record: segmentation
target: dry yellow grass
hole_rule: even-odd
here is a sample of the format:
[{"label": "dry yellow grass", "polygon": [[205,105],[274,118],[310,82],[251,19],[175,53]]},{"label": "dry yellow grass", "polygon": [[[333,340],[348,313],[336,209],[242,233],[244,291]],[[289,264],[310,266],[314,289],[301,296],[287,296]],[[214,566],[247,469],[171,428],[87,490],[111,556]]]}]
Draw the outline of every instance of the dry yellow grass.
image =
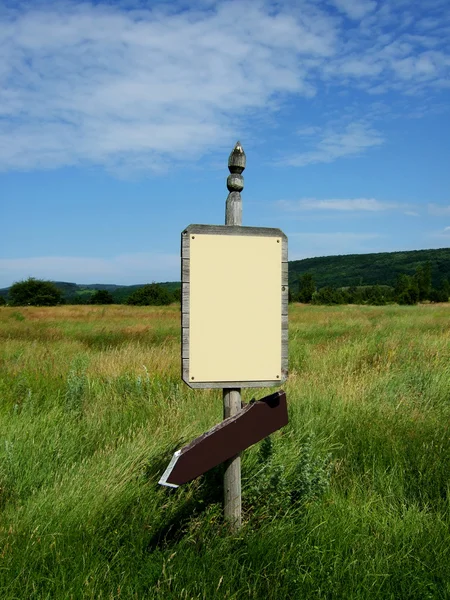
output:
[{"label": "dry yellow grass", "polygon": [[[242,535],[229,537],[221,527],[216,483],[206,477],[174,492],[156,485],[173,451],[222,420],[221,390],[190,390],[180,378],[180,307],[111,307],[0,308],[0,517],[0,599],[33,598],[212,598],[223,592],[224,597],[285,598],[448,598],[448,511],[450,359],[450,306],[326,307],[290,306],[289,378],[286,384],[290,425],[273,435],[273,454],[264,460],[256,446],[243,454],[243,484],[246,525]],[[244,401],[264,396],[269,390],[243,390]],[[328,454],[332,459],[333,471],[328,472]]]}]

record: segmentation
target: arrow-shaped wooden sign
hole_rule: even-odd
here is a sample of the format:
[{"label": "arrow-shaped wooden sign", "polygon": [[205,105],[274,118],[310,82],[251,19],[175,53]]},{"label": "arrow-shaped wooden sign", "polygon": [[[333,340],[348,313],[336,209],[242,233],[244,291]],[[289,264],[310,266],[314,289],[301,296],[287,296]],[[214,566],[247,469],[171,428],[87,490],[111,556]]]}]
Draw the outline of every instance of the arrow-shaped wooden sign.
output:
[{"label": "arrow-shaped wooden sign", "polygon": [[288,417],[285,391],[280,390],[258,401],[252,402],[244,407],[237,415],[228,418],[175,453],[159,483],[166,486],[175,487],[192,480],[214,467],[233,457],[242,451],[261,440],[288,423]]}]

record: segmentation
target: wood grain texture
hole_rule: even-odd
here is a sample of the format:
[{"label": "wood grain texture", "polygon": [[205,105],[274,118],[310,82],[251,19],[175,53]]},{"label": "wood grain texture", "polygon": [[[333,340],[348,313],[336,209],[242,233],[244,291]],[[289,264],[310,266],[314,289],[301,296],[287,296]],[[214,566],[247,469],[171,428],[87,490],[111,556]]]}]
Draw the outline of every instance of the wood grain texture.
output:
[{"label": "wood grain texture", "polygon": [[189,283],[190,281],[190,260],[185,258],[182,258],[181,263],[181,279],[182,283]]},{"label": "wood grain texture", "polygon": [[190,293],[189,282],[182,282],[182,297],[181,301],[182,313],[189,313],[190,303]]},{"label": "wood grain texture", "polygon": [[[241,507],[241,462],[240,453],[225,462],[224,483],[224,516],[233,531],[239,530],[242,522]],[[227,185],[230,192],[226,200],[225,221],[225,226],[242,226],[242,203],[240,190],[234,192],[228,184],[230,176],[227,181]],[[223,389],[223,398],[224,419],[238,415],[242,407],[242,403],[240,386],[236,386],[236,389]],[[231,175],[234,174],[239,175],[240,189],[244,188],[244,180],[241,174],[244,170],[246,165],[246,156],[239,141],[229,155],[228,166]]]},{"label": "wood grain texture", "polygon": [[[184,230],[191,235],[195,234],[220,235],[244,235],[251,236],[274,237],[279,237],[282,241],[285,240],[287,244],[287,237],[279,228],[271,228],[253,227],[230,225],[215,225],[195,224],[191,224]],[[186,239],[187,243],[189,244],[189,238]]]},{"label": "wood grain texture", "polygon": [[189,329],[187,328],[182,328],[182,359],[189,359]]},{"label": "wood grain texture", "polygon": [[281,237],[282,241],[282,255],[281,259],[283,263],[288,263],[288,239],[287,237],[283,232]]},{"label": "wood grain texture", "polygon": [[278,386],[283,380],[283,357],[282,355],[281,368],[281,375],[280,379],[260,381],[237,381],[215,382],[197,382],[194,380],[189,380],[189,358],[182,358],[182,365],[183,381],[185,381],[187,385],[193,389],[230,389],[253,388],[271,387]]},{"label": "wood grain texture", "polygon": [[288,286],[288,263],[286,262],[282,262],[281,271],[282,271],[281,278],[282,279],[281,284],[284,286]]},{"label": "wood grain texture", "polygon": [[242,221],[242,202],[240,194],[238,191],[232,191],[228,196],[226,201],[225,214],[225,221],[231,226],[239,226]]},{"label": "wood grain texture", "polygon": [[189,234],[187,230],[188,228],[182,232],[181,241],[181,255],[182,259],[189,259],[190,257],[190,243]]},{"label": "wood grain texture", "polygon": [[282,303],[281,311],[282,315],[287,315],[288,313],[288,307],[289,291],[287,286],[282,286],[281,295],[281,305]]}]

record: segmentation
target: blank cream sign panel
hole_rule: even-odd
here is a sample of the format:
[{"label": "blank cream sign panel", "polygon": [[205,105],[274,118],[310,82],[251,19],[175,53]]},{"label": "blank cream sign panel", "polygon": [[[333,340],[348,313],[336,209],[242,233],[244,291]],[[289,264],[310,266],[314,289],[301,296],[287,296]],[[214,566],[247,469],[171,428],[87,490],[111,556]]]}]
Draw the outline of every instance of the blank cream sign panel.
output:
[{"label": "blank cream sign panel", "polygon": [[281,363],[282,343],[281,338],[282,290],[282,251],[283,237],[256,235],[220,235],[189,232],[189,380],[193,382],[270,381],[282,381]]}]

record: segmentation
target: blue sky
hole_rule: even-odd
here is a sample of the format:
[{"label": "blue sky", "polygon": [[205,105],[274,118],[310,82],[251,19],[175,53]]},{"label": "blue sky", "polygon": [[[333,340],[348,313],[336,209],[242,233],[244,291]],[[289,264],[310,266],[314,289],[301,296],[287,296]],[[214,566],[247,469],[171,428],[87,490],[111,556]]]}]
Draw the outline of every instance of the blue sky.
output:
[{"label": "blue sky", "polygon": [[450,9],[449,0],[300,0],[269,2],[256,0],[179,2],[14,2],[6,0],[0,6],[0,288],[29,276],[82,283],[140,283],[179,280],[179,240],[182,229],[192,223],[223,224],[228,154],[239,139],[248,155],[243,198],[243,225],[281,228],[289,236],[289,258],[448,247],[450,243]]}]

